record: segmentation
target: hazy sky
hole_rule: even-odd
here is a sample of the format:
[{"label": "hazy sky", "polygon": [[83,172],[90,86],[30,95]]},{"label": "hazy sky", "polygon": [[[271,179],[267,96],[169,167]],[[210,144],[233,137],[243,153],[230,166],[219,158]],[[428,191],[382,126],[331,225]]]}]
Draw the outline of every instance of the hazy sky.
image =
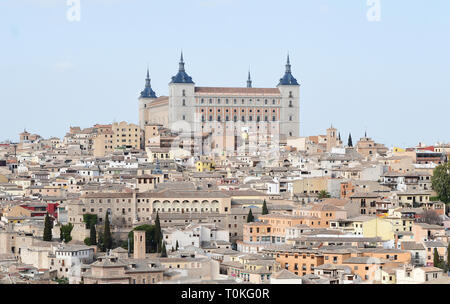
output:
[{"label": "hazy sky", "polygon": [[286,55],[289,50],[294,75],[301,84],[301,136],[323,134],[332,122],[346,141],[349,131],[355,141],[367,131],[369,136],[389,146],[416,145],[420,140],[432,145],[437,141],[450,141],[450,0],[381,0],[381,22],[369,22],[366,15],[368,9],[366,0],[291,0],[181,0],[177,1],[135,0],[81,0],[81,21],[68,22],[66,0],[0,0],[0,140],[18,140],[18,135],[24,128],[45,137],[54,136],[62,137],[73,126],[89,127],[96,123],[119,121],[138,122],[138,94],[143,89],[146,67],[149,63],[153,88],[158,96],[167,94],[170,77],[176,74],[180,50],[183,49],[187,72],[198,86],[244,86],[250,65],[254,87],[275,87],[283,74]]}]

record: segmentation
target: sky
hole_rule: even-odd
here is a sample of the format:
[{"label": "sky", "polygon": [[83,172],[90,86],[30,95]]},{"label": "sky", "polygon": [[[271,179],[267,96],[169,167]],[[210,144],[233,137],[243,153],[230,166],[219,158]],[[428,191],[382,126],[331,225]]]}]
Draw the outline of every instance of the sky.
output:
[{"label": "sky", "polygon": [[122,121],[138,123],[138,95],[144,87],[146,69],[149,65],[152,85],[158,96],[168,94],[168,84],[177,71],[180,51],[183,50],[187,72],[198,86],[245,86],[248,71],[250,67],[254,87],[275,87],[284,73],[286,56],[289,51],[294,76],[300,82],[300,136],[323,134],[331,124],[339,130],[345,143],[350,132],[354,141],[367,134],[375,140],[390,146],[414,146],[420,143],[450,142],[450,0],[379,0],[379,21],[369,21],[367,14],[372,5],[365,0],[290,0],[267,1],[263,0],[80,0],[80,20],[71,22],[67,17],[69,7],[66,0],[0,0],[0,140],[18,140],[18,134],[24,130],[46,137],[54,136],[63,137],[71,126],[89,127],[95,124]]}]

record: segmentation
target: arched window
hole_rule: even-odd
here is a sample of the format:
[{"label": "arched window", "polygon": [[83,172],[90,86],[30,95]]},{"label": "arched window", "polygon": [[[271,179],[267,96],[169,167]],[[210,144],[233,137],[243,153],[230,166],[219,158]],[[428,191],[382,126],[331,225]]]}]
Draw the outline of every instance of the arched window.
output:
[{"label": "arched window", "polygon": [[182,96],[186,96],[185,90],[183,88],[182,92]]},{"label": "arched window", "polygon": [[184,98],[182,101],[182,105],[185,106],[186,106],[186,102]]},{"label": "arched window", "polygon": [[289,107],[293,107],[293,103],[291,99],[289,102]]}]

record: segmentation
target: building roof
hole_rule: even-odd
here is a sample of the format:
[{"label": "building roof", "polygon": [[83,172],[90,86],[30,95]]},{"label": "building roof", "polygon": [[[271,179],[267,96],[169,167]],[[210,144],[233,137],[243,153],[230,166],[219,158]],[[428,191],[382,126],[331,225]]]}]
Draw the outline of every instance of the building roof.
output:
[{"label": "building roof", "polygon": [[411,241],[403,241],[401,244],[402,248],[405,250],[425,250],[423,244]]},{"label": "building roof", "polygon": [[145,87],[143,91],[141,91],[140,96],[142,98],[157,98],[156,94],[155,93],[152,89],[151,87],[150,80],[149,71],[147,67],[147,74]]},{"label": "building roof", "polygon": [[244,95],[275,95],[279,96],[280,92],[278,88],[257,88],[237,87],[195,87],[195,93],[206,94],[211,94],[218,95],[216,94],[231,95],[235,94]]},{"label": "building roof", "polygon": [[293,76],[291,72],[291,66],[289,56],[289,54],[287,58],[286,70],[284,75],[280,80],[279,84],[277,85],[299,85],[297,81]]},{"label": "building roof", "polygon": [[293,273],[285,269],[280,270],[280,271],[273,274],[272,274],[271,278],[278,279],[301,279],[300,276],[296,275]]},{"label": "building roof", "polygon": [[183,53],[181,53],[181,56],[179,64],[179,69],[178,73],[174,76],[173,75],[171,83],[184,83],[193,84],[192,78],[185,72],[184,62],[183,57]]}]

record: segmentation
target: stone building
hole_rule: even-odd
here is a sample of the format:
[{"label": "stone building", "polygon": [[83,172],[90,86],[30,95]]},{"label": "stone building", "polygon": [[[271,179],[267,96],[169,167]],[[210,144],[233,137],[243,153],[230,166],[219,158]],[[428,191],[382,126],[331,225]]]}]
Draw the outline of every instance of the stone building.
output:
[{"label": "stone building", "polygon": [[239,144],[247,138],[241,134],[252,134],[264,141],[274,137],[298,137],[300,124],[299,119],[299,103],[300,85],[291,73],[291,65],[288,55],[285,73],[279,82],[276,88],[254,88],[249,75],[246,87],[197,87],[191,78],[186,72],[182,53],[178,72],[172,79],[169,85],[169,96],[162,96],[158,97],[151,87],[148,69],[145,87],[139,98],[139,127],[144,130],[147,125],[159,124],[178,132],[192,132],[197,134],[214,133],[214,148],[236,151]]}]

